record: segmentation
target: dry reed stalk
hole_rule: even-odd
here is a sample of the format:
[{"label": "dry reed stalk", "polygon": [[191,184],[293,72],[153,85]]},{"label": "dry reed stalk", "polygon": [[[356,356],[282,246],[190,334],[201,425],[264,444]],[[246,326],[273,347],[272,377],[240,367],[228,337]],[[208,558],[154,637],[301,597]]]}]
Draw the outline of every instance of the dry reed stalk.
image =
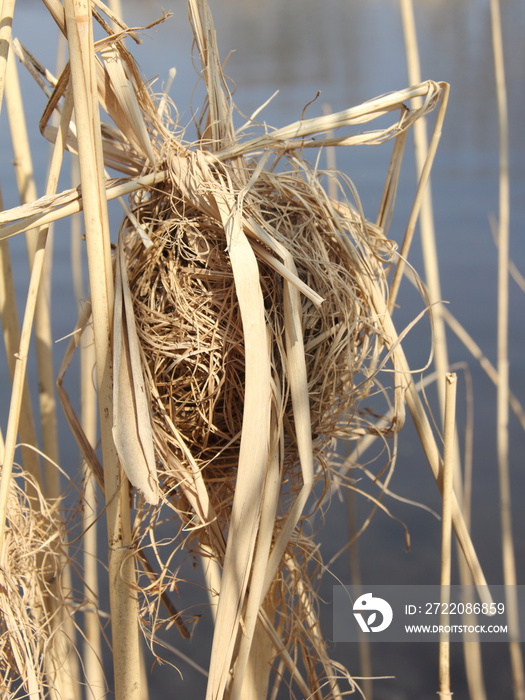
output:
[{"label": "dry reed stalk", "polygon": [[[3,332],[11,378],[14,374],[16,352],[18,351],[20,331],[16,306],[9,301],[15,298],[14,286],[8,246],[2,241],[1,253],[2,273],[0,299],[2,318]],[[3,102],[8,68],[9,49],[11,40],[12,24],[15,2],[6,1],[2,3],[0,18],[0,113]],[[24,416],[21,428],[21,438],[24,443],[30,445],[36,444],[33,415],[29,397],[28,388],[25,384],[22,396],[22,412]],[[24,447],[22,451],[24,462],[27,468],[38,482],[40,469],[38,457],[35,452]],[[0,192],[0,211],[3,210],[3,201]]]},{"label": "dry reed stalk", "polygon": [[[449,360],[439,270],[435,233],[431,187],[429,181],[421,206],[420,227],[425,274],[425,282],[428,292],[428,300],[432,310],[433,348],[433,359],[438,379],[449,373]],[[409,82],[420,82],[421,76],[416,25],[412,0],[401,0],[401,10],[406,51]],[[481,700],[486,697],[484,686],[480,644],[476,641],[463,645],[467,678],[471,695]],[[414,127],[414,136],[417,173],[423,172],[428,150],[428,140],[425,120],[421,119]],[[460,504],[464,504],[463,493],[464,489],[458,436],[454,437],[454,474],[455,489]],[[472,582],[464,559],[458,551],[458,564],[461,583],[467,586]],[[445,384],[438,380],[437,389],[442,425],[444,421],[445,405]],[[470,491],[470,484],[464,486]],[[469,523],[469,514],[465,519]],[[393,279],[392,286],[396,283]]]},{"label": "dry reed stalk", "polygon": [[23,396],[29,344],[32,330],[45,249],[45,240],[46,234],[44,230],[38,238],[32,267],[31,278],[21,332],[19,349],[16,358],[6,438],[4,457],[4,462],[0,479],[0,549],[3,545],[6,522],[7,502],[13,466]]},{"label": "dry reed stalk", "polygon": [[[98,612],[99,602],[98,558],[97,554],[98,508],[96,497],[96,478],[85,458],[82,465],[83,477],[83,571],[84,593],[86,604],[84,615],[84,629],[83,661],[85,680],[91,696],[91,700],[104,700],[106,696],[106,684],[102,663],[103,654],[101,642],[100,621]],[[88,324],[82,334],[80,345],[80,373],[79,380],[81,404],[80,409],[80,423],[87,442],[95,449],[97,434],[97,400],[95,387],[93,381],[93,370],[95,366],[94,338],[92,326]],[[76,216],[71,217],[71,250],[73,278],[79,318],[82,312],[85,296],[83,280],[81,240],[82,236],[80,217]],[[72,161],[72,181],[77,182],[79,178],[78,163],[75,157]]]},{"label": "dry reed stalk", "polygon": [[139,700],[141,691],[137,600],[130,586],[134,585],[135,574],[131,546],[131,527],[126,479],[119,468],[112,432],[113,402],[112,398],[111,341],[111,312],[114,294],[109,241],[109,229],[103,171],[103,161],[95,77],[95,64],[91,21],[91,3],[71,0],[65,2],[65,11],[75,109],[82,194],[85,205],[84,216],[93,317],[100,422],[101,428],[108,536],[108,556],[116,700]]},{"label": "dry reed stalk", "polygon": [[[457,381],[456,374],[448,373],[445,379],[444,447],[443,463],[442,504],[441,561],[440,584],[441,588],[440,625],[448,628],[449,621],[448,608],[450,601],[451,566],[452,522],[452,503],[454,478],[455,424],[456,393]],[[439,652],[439,698],[448,698],[452,696],[450,689],[450,648],[449,633],[440,631]]]},{"label": "dry reed stalk", "polygon": [[[109,7],[115,17],[123,18],[121,0],[109,0]],[[116,32],[119,29],[118,24],[113,20],[113,28]]]},{"label": "dry reed stalk", "polygon": [[[43,451],[51,461],[43,464],[43,480],[45,491],[50,498],[57,498],[61,494],[58,471],[50,464],[59,462],[55,391],[55,384],[52,355],[52,337],[50,321],[49,298],[45,288],[49,286],[41,273],[35,311],[34,325],[39,383],[39,401]],[[12,138],[16,177],[21,203],[33,202],[37,197],[37,192],[27,129],[15,58],[12,54],[7,66],[6,98],[7,110]],[[34,230],[26,234],[29,267],[32,271],[37,244],[38,231]],[[56,186],[51,185],[45,194],[51,195],[56,192]]]},{"label": "dry reed stalk", "polygon": [[2,0],[0,3],[0,114],[2,110],[3,99],[5,88],[7,65],[8,58],[10,51],[13,18],[16,0]]},{"label": "dry reed stalk", "polygon": [[[0,312],[2,320],[2,327],[4,342],[11,380],[13,380],[16,362],[16,354],[20,346],[20,329],[17,306],[11,302],[15,297],[15,290],[8,241],[0,241]],[[21,442],[25,445],[37,445],[33,414],[28,385],[26,380],[22,389],[21,406],[21,412],[24,417],[19,428]],[[22,460],[25,468],[37,483],[40,479],[40,464],[38,455],[35,451],[24,446],[21,450]],[[0,211],[4,207],[0,191]]]},{"label": "dry reed stalk", "polygon": [[508,417],[509,413],[509,376],[508,343],[509,294],[508,286],[509,274],[509,230],[510,208],[509,173],[508,116],[504,53],[499,0],[491,0],[490,7],[498,118],[499,150],[499,188],[498,241],[498,309],[497,332],[497,441],[503,569],[505,588],[506,607],[509,621],[510,653],[514,696],[515,700],[525,700],[525,678],[521,646],[519,639],[519,619],[516,586],[517,582],[512,523],[511,490],[510,481]]},{"label": "dry reed stalk", "polygon": [[[349,489],[347,493],[347,510],[349,522],[348,534],[349,546],[348,544],[350,572],[350,581],[356,592],[356,596],[361,595],[362,578],[361,573],[359,545],[359,536],[356,518],[356,495],[354,489]],[[372,651],[370,642],[366,639],[363,633],[361,633],[359,643],[359,653],[360,675],[363,679],[362,686],[363,695],[368,700],[373,700],[373,674]],[[355,459],[352,463],[356,464]]]},{"label": "dry reed stalk", "polygon": [[[41,593],[40,587],[35,585],[34,557],[28,556],[39,548],[32,549],[35,537],[28,537],[28,530],[20,531],[21,523],[28,524],[31,532],[38,507],[36,503],[38,497],[39,463],[35,453],[29,449],[23,449],[22,456],[32,475],[26,481],[26,507],[21,507],[22,500],[12,478],[12,466],[5,465],[6,447],[2,437],[1,448],[2,473],[0,487],[0,537],[1,581],[0,660],[3,672],[0,681],[1,695],[7,699],[13,697],[11,689],[20,683],[32,699],[36,700],[42,696],[41,641],[43,637],[42,630],[37,627],[44,602],[36,603],[36,596]],[[6,242],[2,242],[1,250],[2,266],[2,279],[0,297],[4,338],[12,379],[16,372],[12,360],[19,346],[20,335],[16,307],[13,302],[15,296],[8,248]],[[0,113],[3,102],[15,1],[6,0],[1,3],[0,16]],[[30,445],[35,445],[33,417],[26,382],[22,381],[20,402],[25,418],[21,433]],[[4,532],[6,518],[11,525],[6,538]],[[22,560],[25,566],[20,566],[20,554],[24,545],[26,550]],[[22,580],[28,584],[24,591]],[[0,192],[0,210],[3,205]],[[17,541],[17,535],[23,537]]]}]

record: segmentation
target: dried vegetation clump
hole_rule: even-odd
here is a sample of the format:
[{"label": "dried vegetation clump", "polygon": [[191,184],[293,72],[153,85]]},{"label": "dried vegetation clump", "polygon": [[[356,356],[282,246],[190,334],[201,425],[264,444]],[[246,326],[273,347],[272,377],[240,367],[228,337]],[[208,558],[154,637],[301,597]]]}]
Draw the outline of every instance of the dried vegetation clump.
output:
[{"label": "dried vegetation clump", "polygon": [[[274,451],[276,485],[269,506],[275,513],[268,537],[270,547],[280,540],[283,553],[268,584],[265,606],[274,625],[279,628],[283,649],[296,647],[315,669],[315,656],[326,662],[318,623],[304,626],[304,619],[315,620],[316,545],[303,531],[297,499],[304,501],[314,481],[324,482],[317,498],[328,488],[335,453],[335,438],[352,440],[363,434],[363,419],[357,414],[361,401],[370,391],[383,343],[368,290],[361,282],[364,274],[384,285],[386,242],[349,206],[343,215],[325,193],[318,173],[296,153],[279,155],[281,170],[261,170],[243,198],[242,217],[251,231],[258,276],[251,282],[261,290],[260,314],[264,321],[264,346],[258,349],[269,368],[267,389],[271,414],[265,438],[268,451]],[[245,330],[230,256],[228,234],[213,201],[214,192],[221,192],[229,178],[250,182],[259,161],[231,166],[211,157],[196,159],[189,148],[184,161],[199,163],[201,182],[188,198],[181,195],[177,171],[145,199],[140,191],[132,197],[135,226],[126,219],[121,234],[126,242],[127,273],[152,410],[158,474],[163,492],[188,527],[196,522],[189,494],[197,472],[206,490],[209,522],[196,529],[187,545],[223,564],[236,492],[242,436],[247,422],[253,421],[252,431],[260,434],[265,428],[258,412],[245,416],[246,366]],[[146,248],[136,232],[136,223],[148,232],[152,244]],[[289,288],[301,280],[301,298]],[[245,515],[238,527],[250,524]],[[245,468],[251,469],[249,453]],[[290,355],[299,350],[299,360]]]},{"label": "dried vegetation clump", "polygon": [[[47,650],[55,645],[57,638],[62,634],[58,625],[59,612],[68,602],[65,598],[68,592],[62,588],[65,563],[63,544],[64,533],[56,514],[43,497],[37,486],[29,475],[17,469],[11,482],[7,513],[10,524],[4,535],[0,573],[0,691],[3,699],[19,697],[21,686],[38,698],[53,672],[51,656],[46,654]],[[66,641],[61,637],[61,644]]]},{"label": "dried vegetation clump", "polygon": [[[136,221],[149,232],[152,245],[146,249],[127,219],[123,233],[129,242],[127,270],[140,343],[152,387],[156,434],[170,448],[175,460],[185,463],[188,450],[209,485],[226,489],[224,498],[218,497],[217,504],[231,505],[243,422],[245,359],[243,327],[224,227],[219,220],[173,194],[156,191],[143,204],[140,194],[134,196]],[[332,450],[334,436],[353,438],[363,430],[355,416],[361,396],[370,390],[363,382],[354,383],[354,377],[366,371],[379,347],[373,307],[359,280],[365,272],[381,278],[384,268],[364,223],[357,214],[343,218],[335,209],[319,183],[319,174],[312,172],[295,156],[289,170],[279,173],[262,172],[243,210],[294,263],[297,277],[310,288],[309,296],[302,296],[300,310],[314,452],[325,464],[327,452]],[[293,407],[287,370],[285,283],[269,248],[254,240],[275,392],[283,418],[282,453],[284,478],[288,480],[299,460]],[[249,178],[248,166],[242,173]]]}]

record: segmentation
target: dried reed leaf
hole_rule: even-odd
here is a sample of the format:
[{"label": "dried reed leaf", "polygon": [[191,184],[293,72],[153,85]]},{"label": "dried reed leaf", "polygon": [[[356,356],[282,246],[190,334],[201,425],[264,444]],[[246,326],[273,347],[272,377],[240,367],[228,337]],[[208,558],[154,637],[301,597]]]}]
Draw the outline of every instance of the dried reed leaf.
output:
[{"label": "dried reed leaf", "polygon": [[[82,191],[81,187],[67,190],[54,196],[44,196],[26,205],[18,206],[0,213],[0,241],[36,227],[40,227],[82,211],[83,207]],[[160,171],[137,178],[121,180],[107,179],[106,184],[106,193],[108,201],[131,193],[144,187],[149,187],[165,180],[168,171]],[[19,221],[13,225],[5,222]]]},{"label": "dried reed leaf", "polygon": [[103,470],[94,448],[85,433],[73,407],[63,383],[65,374],[70,364],[76,350],[81,340],[82,333],[91,319],[91,303],[88,301],[84,306],[81,312],[75,329],[63,357],[62,362],[57,375],[57,390],[67,421],[84,458],[87,464],[92,471],[100,488],[103,489],[104,485],[104,481]]},{"label": "dried reed leaf", "polygon": [[258,264],[252,249],[242,229],[242,211],[232,197],[217,191],[215,197],[224,227],[235,283],[235,287],[242,320],[245,346],[245,385],[242,434],[240,444],[235,493],[225,556],[212,653],[208,691],[208,698],[222,697],[229,679],[234,650],[240,630],[241,616],[250,576],[251,565],[256,545],[268,461],[270,414],[270,368],[263,296],[258,280],[259,276]]},{"label": "dried reed leaf", "polygon": [[127,274],[124,246],[121,240],[117,249],[116,264],[115,297],[113,325],[113,367],[114,371],[113,394],[113,436],[121,464],[131,484],[141,491],[148,503],[156,505],[160,497],[156,470],[150,412],[142,372],[142,364]]},{"label": "dried reed leaf", "polygon": [[[104,61],[105,70],[109,78],[109,85],[106,79],[104,84],[108,93],[110,86],[112,95],[118,106],[118,110],[121,115],[120,130],[131,142],[137,150],[141,151],[146,159],[152,164],[155,162],[155,157],[144,121],[144,117],[137,98],[137,92],[126,72],[124,63],[116,48],[109,46],[101,49],[101,54]],[[117,109],[108,107],[113,115]]]}]

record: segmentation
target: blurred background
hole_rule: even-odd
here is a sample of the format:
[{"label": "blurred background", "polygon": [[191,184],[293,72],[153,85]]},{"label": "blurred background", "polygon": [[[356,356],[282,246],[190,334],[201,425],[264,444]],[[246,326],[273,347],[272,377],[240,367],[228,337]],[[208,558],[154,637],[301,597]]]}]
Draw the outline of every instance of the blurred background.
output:
[{"label": "blurred background", "polygon": [[[495,365],[496,361],[497,288],[497,250],[494,238],[498,208],[498,131],[489,0],[421,0],[414,5],[423,79],[450,82],[451,95],[443,133],[432,174],[432,191],[443,301]],[[399,3],[395,0],[215,0],[211,3],[220,49],[239,113],[238,124],[279,91],[257,118],[277,128],[306,116],[344,109],[409,85]],[[473,457],[472,537],[490,584],[502,584],[496,443],[496,389],[467,350],[450,332],[449,356],[458,373],[458,419],[461,449],[465,447],[464,432],[470,410],[474,420]],[[428,511],[387,497],[385,504],[409,529],[412,548],[406,552],[404,530],[398,522],[379,510],[358,542],[362,583],[422,584],[439,583],[440,522]],[[156,91],[162,92],[171,66],[178,70],[170,93],[190,139],[193,114],[201,107],[197,60],[192,62],[192,39],[185,0],[123,1],[123,17],[130,26],[144,26],[162,15],[163,9],[174,14],[162,24],[145,32],[142,46],[129,46]],[[525,274],[525,141],[522,128],[525,121],[525,5],[519,0],[502,0],[501,9],[509,115],[511,206],[510,256],[518,271]],[[436,697],[438,652],[434,643],[372,645],[372,674],[392,677],[373,683],[375,700],[425,700]],[[322,584],[322,613],[327,639],[331,634],[331,585],[350,582],[350,551],[342,551],[353,528],[362,526],[372,505],[360,496],[349,502],[335,495],[322,523],[323,559],[331,564]],[[391,144],[337,150],[336,167],[353,179],[368,218],[375,221],[391,151]],[[402,498],[414,500],[440,512],[439,493],[409,420],[399,440],[397,463],[390,489]],[[70,270],[70,245],[66,225],[56,225],[53,259],[53,298],[62,300],[53,309],[53,327],[58,365],[67,344],[59,341],[72,331],[77,317]],[[58,41],[56,30],[42,5],[35,0],[25,0],[17,5],[13,32],[45,66],[54,71]],[[510,414],[510,459],[519,583],[525,582],[525,528],[521,500],[525,491],[525,439],[519,422]],[[522,402],[525,392],[523,286],[510,279],[510,373],[512,390]],[[37,130],[46,99],[21,67],[20,73],[38,181],[44,183],[49,147]],[[165,697],[167,692],[202,698],[206,680],[182,661],[175,661],[183,677],[166,665],[153,671],[151,699]],[[487,697],[512,698],[510,669],[506,644],[482,644]],[[416,180],[412,142],[409,136],[395,212],[389,235],[400,242],[415,194]],[[12,153],[4,109],[0,122],[0,179],[6,209],[19,204],[11,163]],[[404,345],[412,368],[424,368],[429,359],[431,336],[428,321],[423,320],[411,330]],[[174,632],[170,641],[206,667],[209,653],[209,621],[204,617],[192,642],[183,645]],[[394,317],[399,332],[424,306],[410,284],[404,283]],[[11,250],[22,307],[29,277],[23,240],[13,239]],[[460,644],[452,649],[452,688],[456,698],[468,698]],[[360,675],[358,647],[339,643],[332,652],[354,675]],[[80,458],[63,422],[62,468],[74,474]],[[8,377],[0,376],[2,425],[7,414]],[[409,261],[422,273],[419,243],[416,238]],[[439,415],[433,385],[427,390],[431,409]],[[112,211],[115,240],[121,214],[116,207]]]}]

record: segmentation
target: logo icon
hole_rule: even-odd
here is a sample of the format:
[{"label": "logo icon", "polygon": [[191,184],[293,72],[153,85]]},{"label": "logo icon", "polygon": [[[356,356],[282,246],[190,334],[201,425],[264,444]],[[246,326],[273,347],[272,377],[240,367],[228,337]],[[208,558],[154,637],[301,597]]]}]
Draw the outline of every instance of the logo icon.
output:
[{"label": "logo icon", "polygon": [[[391,606],[386,600],[378,597],[373,597],[372,593],[366,593],[357,598],[353,606],[354,615],[360,627],[363,632],[379,632],[384,630],[392,623],[393,613]],[[380,613],[381,618],[377,622],[377,613]]]}]

